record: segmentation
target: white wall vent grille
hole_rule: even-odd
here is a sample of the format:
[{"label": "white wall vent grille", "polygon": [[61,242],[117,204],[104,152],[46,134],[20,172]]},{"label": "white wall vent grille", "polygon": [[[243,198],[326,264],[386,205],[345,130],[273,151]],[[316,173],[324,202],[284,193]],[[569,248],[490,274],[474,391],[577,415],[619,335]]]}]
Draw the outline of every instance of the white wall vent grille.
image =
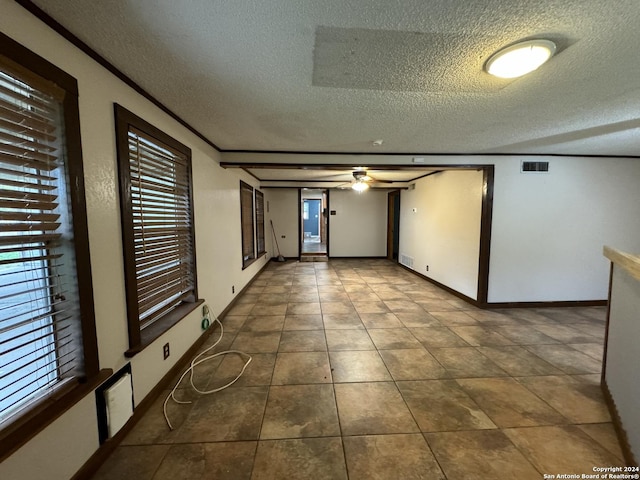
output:
[{"label": "white wall vent grille", "polygon": [[523,161],[521,164],[521,173],[549,173],[549,162],[529,161]]},{"label": "white wall vent grille", "polygon": [[404,254],[400,254],[400,263],[405,266],[411,268],[413,268],[414,260],[414,258]]}]

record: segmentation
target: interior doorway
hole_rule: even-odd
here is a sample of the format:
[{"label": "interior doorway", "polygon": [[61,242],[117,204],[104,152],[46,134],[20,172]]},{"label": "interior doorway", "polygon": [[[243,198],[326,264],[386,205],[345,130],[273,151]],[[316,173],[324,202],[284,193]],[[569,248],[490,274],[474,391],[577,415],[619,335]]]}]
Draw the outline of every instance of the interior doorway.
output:
[{"label": "interior doorway", "polygon": [[328,256],[328,207],[329,197],[328,190],[324,189],[300,189],[300,199],[301,203],[300,208],[301,216],[300,223],[301,227],[300,232],[300,248],[301,256]]},{"label": "interior doorway", "polygon": [[387,237],[387,259],[397,262],[399,257],[399,242],[400,220],[400,191],[396,190],[388,193],[388,214]]}]

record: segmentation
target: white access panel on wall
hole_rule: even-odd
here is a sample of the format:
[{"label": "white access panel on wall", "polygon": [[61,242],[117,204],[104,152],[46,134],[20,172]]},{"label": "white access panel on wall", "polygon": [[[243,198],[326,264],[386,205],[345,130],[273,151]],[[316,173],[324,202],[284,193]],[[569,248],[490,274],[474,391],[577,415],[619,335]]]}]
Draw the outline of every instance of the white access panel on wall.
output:
[{"label": "white access panel on wall", "polygon": [[131,375],[127,373],[109,388],[104,391],[104,395],[107,415],[108,437],[111,438],[119,431],[133,414],[133,392],[132,388]]}]

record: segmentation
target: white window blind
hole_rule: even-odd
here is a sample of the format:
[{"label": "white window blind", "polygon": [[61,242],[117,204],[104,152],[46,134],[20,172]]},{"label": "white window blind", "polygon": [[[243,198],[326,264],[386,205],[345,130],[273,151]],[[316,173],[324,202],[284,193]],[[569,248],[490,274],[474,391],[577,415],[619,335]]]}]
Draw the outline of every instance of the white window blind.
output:
[{"label": "white window blind", "polygon": [[128,133],[130,197],[133,228],[133,251],[137,289],[137,300],[140,330],[149,325],[172,309],[183,300],[194,296],[195,281],[194,274],[194,253],[190,185],[189,160],[186,156],[130,125]]},{"label": "white window blind", "polygon": [[0,57],[0,423],[57,386],[65,379],[78,375],[82,369],[81,335],[78,331],[79,312],[70,206],[67,194],[64,151],[62,146],[63,130],[62,91],[34,76],[26,75],[20,69],[4,63]]}]

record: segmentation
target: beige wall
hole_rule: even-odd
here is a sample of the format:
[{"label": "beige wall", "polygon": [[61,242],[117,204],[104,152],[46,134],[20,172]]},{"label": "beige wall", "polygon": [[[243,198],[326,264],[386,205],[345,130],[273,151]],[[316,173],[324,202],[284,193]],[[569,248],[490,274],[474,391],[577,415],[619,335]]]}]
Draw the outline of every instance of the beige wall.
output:
[{"label": "beige wall", "polygon": [[[214,313],[220,313],[233,300],[232,285],[237,293],[264,265],[269,256],[264,256],[248,268],[242,271],[239,190],[240,179],[257,187],[256,180],[238,170],[220,169],[218,152],[198,138],[44,25],[11,0],[0,0],[0,30],[78,79],[81,129],[85,176],[88,223],[100,367],[117,370],[129,361],[123,354],[128,347],[117,174],[113,104],[117,102],[191,148],[193,155],[194,205],[199,296],[204,299]],[[0,478],[41,479],[65,479],[78,470],[98,447],[97,423],[94,398],[91,394],[0,465]],[[200,327],[201,313],[198,309],[131,360],[135,400],[139,403],[202,333]],[[169,341],[172,355],[163,362],[162,345]]]},{"label": "beige wall", "polygon": [[473,299],[477,299],[477,287],[483,176],[482,171],[446,171],[423,178],[415,182],[415,189],[401,191],[400,236],[400,255],[407,255],[413,259],[413,269],[421,274],[433,279]]},{"label": "beige wall", "polygon": [[370,189],[361,194],[349,189],[344,190],[332,190],[329,199],[329,209],[337,213],[329,216],[329,248],[331,257],[373,257],[386,256],[387,204],[387,191]]}]

